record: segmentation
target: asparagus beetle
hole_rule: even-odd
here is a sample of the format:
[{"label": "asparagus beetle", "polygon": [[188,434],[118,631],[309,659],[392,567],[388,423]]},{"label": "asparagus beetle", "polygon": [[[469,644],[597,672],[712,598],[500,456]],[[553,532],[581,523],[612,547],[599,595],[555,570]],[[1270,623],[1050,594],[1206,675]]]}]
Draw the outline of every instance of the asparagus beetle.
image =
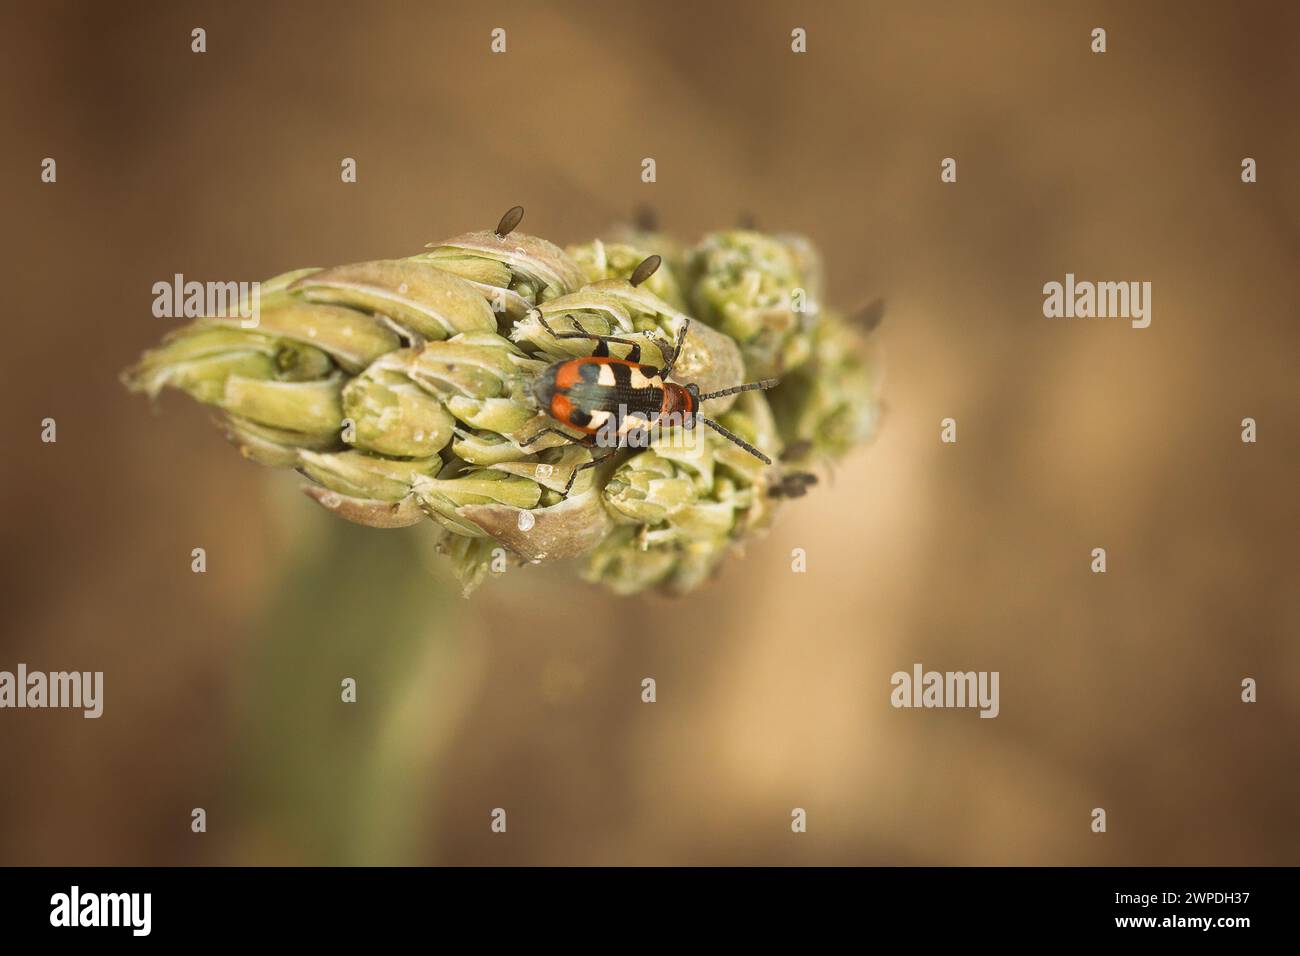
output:
[{"label": "asparagus beetle", "polygon": [[[746,391],[772,389],[778,380],[770,379],[701,394],[696,383],[680,384],[668,381],[691,325],[689,317],[682,325],[673,344],[661,349],[666,361],[662,368],[641,364],[641,344],[633,339],[588,333],[575,321],[575,331],[555,331],[538,311],[537,315],[543,328],[556,339],[589,339],[598,343],[590,356],[559,360],[538,374],[532,390],[540,408],[567,428],[580,433],[577,437],[559,428],[544,427],[521,445],[526,448],[547,434],[557,435],[573,443],[610,450],[575,469],[563,490],[566,495],[580,471],[598,465],[622,447],[632,445],[645,446],[645,441],[629,441],[635,434],[643,437],[655,426],[663,423],[680,424],[689,431],[700,421],[770,466],[771,458],[712,419],[699,414],[701,402]],[[634,286],[648,279],[660,265],[660,256],[652,256],[640,263],[630,278]],[[613,358],[609,351],[610,342],[631,346],[625,358]]]}]

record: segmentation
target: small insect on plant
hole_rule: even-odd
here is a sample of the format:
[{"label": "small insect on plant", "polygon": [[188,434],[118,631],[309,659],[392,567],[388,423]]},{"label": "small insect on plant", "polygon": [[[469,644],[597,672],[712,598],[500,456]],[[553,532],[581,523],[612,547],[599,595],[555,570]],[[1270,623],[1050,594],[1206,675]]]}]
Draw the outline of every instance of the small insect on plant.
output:
[{"label": "small insect on plant", "polygon": [[[564,489],[566,495],[580,471],[596,466],[623,447],[647,447],[651,428],[680,424],[689,431],[700,421],[768,465],[773,464],[769,457],[715,421],[698,413],[702,402],[742,392],[771,389],[779,380],[770,379],[703,394],[694,382],[683,385],[669,380],[690,328],[690,318],[683,323],[672,346],[656,338],[655,343],[666,360],[662,368],[641,364],[641,343],[628,338],[588,333],[573,319],[575,331],[555,331],[538,311],[537,316],[543,328],[556,339],[590,339],[597,343],[592,355],[558,361],[539,373],[532,390],[540,407],[565,427],[582,434],[576,436],[559,428],[545,427],[522,444],[526,448],[547,434],[557,435],[572,443],[611,450],[575,468]],[[657,254],[641,261],[629,279],[635,287],[648,279],[661,264]],[[609,354],[610,342],[630,346],[625,358],[614,358]]]}]

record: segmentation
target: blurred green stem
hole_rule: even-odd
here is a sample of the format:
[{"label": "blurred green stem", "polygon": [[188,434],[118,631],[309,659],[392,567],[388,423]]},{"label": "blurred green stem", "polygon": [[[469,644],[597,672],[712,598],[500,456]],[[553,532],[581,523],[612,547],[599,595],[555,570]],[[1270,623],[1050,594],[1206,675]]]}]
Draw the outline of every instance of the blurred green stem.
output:
[{"label": "blurred green stem", "polygon": [[[432,848],[429,821],[437,783],[435,760],[450,733],[463,700],[465,656],[454,628],[463,606],[427,569],[419,528],[378,533],[343,521],[312,521],[297,534],[252,646],[244,700],[238,716],[241,738],[235,752],[244,755],[235,784],[249,831],[244,857],[257,862],[326,865],[427,863]],[[344,678],[356,679],[356,703],[342,701]]]}]

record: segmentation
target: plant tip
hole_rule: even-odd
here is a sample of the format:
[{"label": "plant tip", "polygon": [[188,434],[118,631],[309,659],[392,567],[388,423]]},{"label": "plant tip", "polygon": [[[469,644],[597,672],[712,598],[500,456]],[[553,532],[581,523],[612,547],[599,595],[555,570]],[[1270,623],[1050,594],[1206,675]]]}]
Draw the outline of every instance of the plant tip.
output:
[{"label": "plant tip", "polygon": [[522,206],[514,206],[505,213],[502,217],[494,231],[496,236],[503,239],[515,229],[520,223],[524,214],[524,210]]},{"label": "plant tip", "polygon": [[662,260],[659,255],[651,255],[642,261],[635,269],[631,275],[629,280],[631,285],[635,287],[640,285],[650,278],[658,269],[661,264]]}]

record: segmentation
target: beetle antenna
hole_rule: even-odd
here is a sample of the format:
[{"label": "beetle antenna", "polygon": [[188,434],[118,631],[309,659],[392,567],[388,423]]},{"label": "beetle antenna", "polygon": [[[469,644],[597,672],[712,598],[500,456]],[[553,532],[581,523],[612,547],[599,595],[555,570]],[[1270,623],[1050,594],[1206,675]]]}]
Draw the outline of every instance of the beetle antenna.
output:
[{"label": "beetle antenna", "polygon": [[773,461],[753,446],[711,419],[697,414],[693,417],[707,425],[766,464],[771,465]]},{"label": "beetle antenna", "polygon": [[635,287],[640,285],[651,277],[658,269],[662,261],[660,255],[651,255],[642,261],[634,270],[629,279],[630,284]]},{"label": "beetle antenna", "polygon": [[522,206],[514,206],[505,213],[499,222],[494,232],[497,237],[502,239],[516,228],[520,223],[524,214],[524,210]]},{"label": "beetle antenna", "polygon": [[766,390],[775,387],[780,381],[776,379],[771,379],[729,388],[705,394],[699,396],[700,401],[739,393],[754,390]]}]

